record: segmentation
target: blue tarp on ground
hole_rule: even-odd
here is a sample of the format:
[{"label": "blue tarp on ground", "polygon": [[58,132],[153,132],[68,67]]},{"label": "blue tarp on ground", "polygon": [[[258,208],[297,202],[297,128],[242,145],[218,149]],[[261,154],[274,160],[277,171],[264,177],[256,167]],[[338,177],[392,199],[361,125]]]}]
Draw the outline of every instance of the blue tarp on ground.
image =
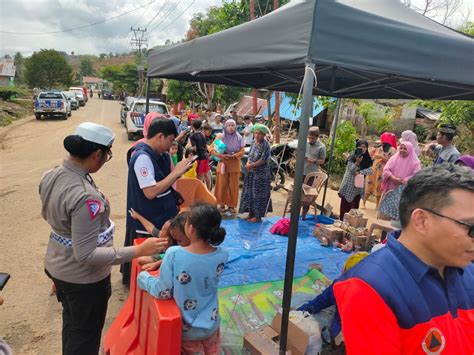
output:
[{"label": "blue tarp on ground", "polygon": [[[229,259],[218,287],[234,286],[265,281],[284,280],[288,237],[270,234],[270,228],[281,217],[271,217],[265,219],[263,223],[257,224],[238,219],[228,220],[223,220],[222,226],[226,229],[227,233],[223,246],[229,253]],[[319,242],[313,235],[315,225],[314,216],[308,216],[307,221],[300,221],[299,225],[294,278],[307,274],[309,264],[317,263],[322,265],[322,273],[332,280],[339,276],[346,260],[349,255],[340,251],[333,251],[331,247],[322,247]]]}]

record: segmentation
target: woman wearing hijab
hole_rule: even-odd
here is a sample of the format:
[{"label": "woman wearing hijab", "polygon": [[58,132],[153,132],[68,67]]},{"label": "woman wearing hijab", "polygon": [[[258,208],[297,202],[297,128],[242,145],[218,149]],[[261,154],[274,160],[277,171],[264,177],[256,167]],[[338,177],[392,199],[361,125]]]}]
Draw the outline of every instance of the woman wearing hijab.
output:
[{"label": "woman wearing hijab", "polygon": [[469,167],[472,169],[474,169],[474,156],[467,155],[463,155],[457,160],[455,164],[458,165]]},{"label": "woman wearing hijab", "polygon": [[390,132],[385,132],[380,136],[381,146],[372,150],[370,154],[373,159],[373,173],[366,177],[366,181],[365,192],[363,202],[363,209],[365,206],[366,202],[370,195],[374,195],[376,198],[376,208],[378,208],[382,193],[382,189],[381,189],[383,169],[388,160],[396,153],[396,135]]},{"label": "woman wearing hijab", "polygon": [[255,139],[251,146],[246,167],[248,173],[246,174],[240,202],[239,213],[249,213],[247,221],[254,223],[260,222],[267,212],[272,212],[271,195],[271,181],[272,179],[269,164],[271,153],[271,149],[270,145],[265,139],[265,135],[269,133],[269,129],[265,126],[260,124],[255,124],[252,129]]},{"label": "woman wearing hijab", "polygon": [[398,221],[399,217],[398,208],[402,190],[409,179],[421,169],[421,165],[419,160],[411,143],[407,141],[400,143],[399,151],[392,157],[389,160],[385,166],[383,172],[383,179],[382,183],[383,199],[380,205],[379,211],[382,215]]},{"label": "woman wearing hijab", "polygon": [[239,181],[241,169],[240,165],[240,161],[244,153],[244,142],[240,134],[236,133],[236,122],[232,119],[228,119],[224,126],[224,131],[220,139],[226,146],[225,152],[221,154],[216,151],[213,146],[211,149],[211,154],[220,159],[216,170],[216,175],[215,196],[221,212],[225,212],[228,206],[228,212],[234,214],[237,208],[239,191]]},{"label": "woman wearing hijab", "polygon": [[[340,212],[340,219],[343,220],[344,214],[348,212],[352,209],[358,209],[361,197],[364,195],[365,177],[366,176],[371,174],[373,161],[368,152],[368,142],[365,140],[358,140],[356,143],[356,151],[348,158],[346,169],[338,194],[341,199]],[[356,176],[361,175],[357,179],[357,184],[356,181]],[[364,180],[360,181],[361,178]]]},{"label": "woman wearing hijab", "polygon": [[418,145],[418,140],[416,135],[413,131],[409,130],[405,130],[407,131],[402,132],[401,137],[401,142],[410,142],[413,147],[415,153],[417,157],[419,157],[421,153],[421,152]]}]

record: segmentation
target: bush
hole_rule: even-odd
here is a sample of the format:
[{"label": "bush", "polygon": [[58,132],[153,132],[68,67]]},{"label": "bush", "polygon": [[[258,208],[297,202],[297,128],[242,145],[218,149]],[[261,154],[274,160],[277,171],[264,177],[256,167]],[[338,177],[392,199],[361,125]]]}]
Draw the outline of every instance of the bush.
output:
[{"label": "bush", "polygon": [[385,132],[389,132],[393,131],[394,127],[393,121],[392,117],[388,114],[386,114],[382,116],[376,116],[368,117],[367,120],[367,125],[371,128],[379,135],[380,135]]},{"label": "bush", "polygon": [[474,145],[473,134],[474,128],[470,128],[466,125],[460,125],[458,128],[458,134],[454,141],[455,146],[461,153],[461,155],[465,154],[474,155]]},{"label": "bush", "polygon": [[[343,121],[338,124],[336,134],[336,138],[334,148],[333,160],[331,169],[331,173],[343,175],[346,167],[346,159],[344,155],[346,153],[354,151],[355,147],[355,142],[358,137],[356,130],[353,125],[350,121]],[[325,143],[329,153],[331,142],[329,137]]]},{"label": "bush", "polygon": [[0,98],[4,101],[10,101],[14,98],[27,95],[27,91],[23,89],[18,87],[13,86],[11,87],[0,87]]},{"label": "bush", "polygon": [[415,125],[413,131],[416,135],[419,143],[424,143],[429,133],[429,129],[426,126],[422,125]]}]

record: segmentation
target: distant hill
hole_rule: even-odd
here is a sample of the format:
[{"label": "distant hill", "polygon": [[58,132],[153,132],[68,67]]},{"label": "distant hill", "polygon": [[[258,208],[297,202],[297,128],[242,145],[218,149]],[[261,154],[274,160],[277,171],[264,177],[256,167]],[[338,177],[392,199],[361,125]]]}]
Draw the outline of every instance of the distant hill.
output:
[{"label": "distant hill", "polygon": [[102,67],[107,66],[119,66],[128,63],[134,63],[135,58],[134,54],[127,54],[116,57],[108,58],[110,57],[101,58],[97,56],[91,55],[68,55],[67,59],[70,65],[72,66],[74,73],[78,72],[80,68],[80,63],[82,59],[87,58],[91,59],[93,68],[95,71],[99,72]]}]

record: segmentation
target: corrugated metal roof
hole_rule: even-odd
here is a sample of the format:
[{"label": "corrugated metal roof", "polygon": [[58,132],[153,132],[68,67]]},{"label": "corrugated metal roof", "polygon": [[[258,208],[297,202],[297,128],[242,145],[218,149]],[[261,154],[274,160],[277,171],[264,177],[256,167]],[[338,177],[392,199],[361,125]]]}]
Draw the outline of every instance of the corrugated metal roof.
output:
[{"label": "corrugated metal roof", "polygon": [[16,68],[13,62],[7,61],[1,61],[0,64],[0,76],[14,77],[15,76]]},{"label": "corrugated metal roof", "polygon": [[441,113],[442,112],[438,112],[426,109],[418,108],[417,110],[417,114],[421,115],[421,116],[429,119],[433,121],[437,121],[440,119]]}]

